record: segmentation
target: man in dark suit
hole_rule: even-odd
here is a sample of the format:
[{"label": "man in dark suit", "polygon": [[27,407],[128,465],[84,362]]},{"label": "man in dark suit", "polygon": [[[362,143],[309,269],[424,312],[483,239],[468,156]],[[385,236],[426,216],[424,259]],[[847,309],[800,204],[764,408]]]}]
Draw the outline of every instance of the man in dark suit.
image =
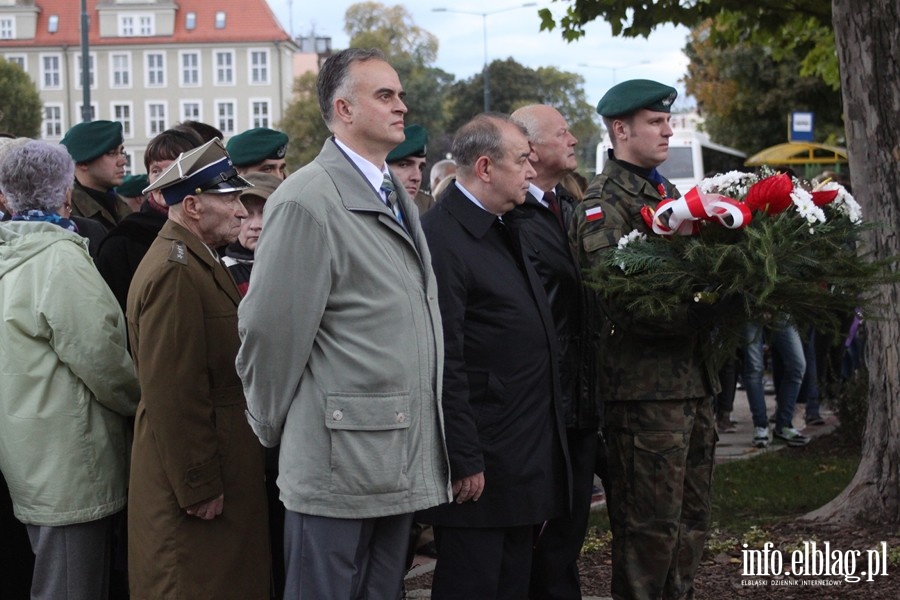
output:
[{"label": "man in dark suit", "polygon": [[527,129],[533,152],[531,161],[536,173],[524,203],[513,210],[507,217],[511,227],[520,237],[524,249],[544,285],[554,319],[559,347],[559,369],[569,455],[572,468],[573,485],[571,510],[558,518],[548,521],[536,542],[529,597],[535,600],[565,600],[582,598],[577,564],[588,523],[594,476],[599,424],[598,405],[595,392],[592,339],[585,333],[591,320],[584,310],[594,305],[582,301],[583,288],[579,269],[569,246],[566,232],[574,214],[575,199],[560,183],[563,176],[577,167],[575,148],[577,140],[570,131],[566,119],[553,107],[546,105],[529,105],[515,111],[511,117]]},{"label": "man in dark suit", "polygon": [[431,598],[527,598],[534,526],[562,514],[566,507],[568,479],[564,429],[558,391],[555,328],[540,280],[504,222],[503,215],[524,201],[534,171],[528,159],[531,152],[524,128],[502,115],[483,113],[458,130],[452,149],[458,163],[458,179],[422,219],[438,284],[445,348],[443,399],[447,443],[455,501],[421,513],[422,521],[434,524],[438,556]]}]

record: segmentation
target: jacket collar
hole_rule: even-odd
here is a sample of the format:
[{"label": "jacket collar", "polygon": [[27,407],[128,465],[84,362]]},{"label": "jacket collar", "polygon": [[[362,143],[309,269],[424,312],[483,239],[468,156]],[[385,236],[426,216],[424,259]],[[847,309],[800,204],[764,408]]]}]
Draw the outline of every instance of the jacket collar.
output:
[{"label": "jacket collar", "polygon": [[452,185],[448,190],[447,194],[441,201],[446,207],[449,213],[460,222],[463,227],[473,236],[478,239],[483,238],[498,219],[497,216],[479,207],[463,194],[456,185]]}]

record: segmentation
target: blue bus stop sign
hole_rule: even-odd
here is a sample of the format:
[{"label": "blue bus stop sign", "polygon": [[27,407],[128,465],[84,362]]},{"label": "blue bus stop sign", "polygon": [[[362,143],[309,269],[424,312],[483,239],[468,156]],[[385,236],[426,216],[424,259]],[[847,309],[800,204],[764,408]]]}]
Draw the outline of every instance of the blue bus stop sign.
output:
[{"label": "blue bus stop sign", "polygon": [[797,141],[814,142],[813,132],[814,126],[814,113],[810,112],[792,112],[790,115],[789,141]]}]

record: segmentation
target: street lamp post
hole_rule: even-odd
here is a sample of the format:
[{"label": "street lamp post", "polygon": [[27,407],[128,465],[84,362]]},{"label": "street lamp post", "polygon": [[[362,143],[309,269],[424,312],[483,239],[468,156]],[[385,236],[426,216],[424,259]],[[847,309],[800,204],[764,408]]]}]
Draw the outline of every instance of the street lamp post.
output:
[{"label": "street lamp post", "polygon": [[487,40],[487,17],[491,15],[527,7],[537,6],[537,2],[527,2],[519,5],[491,11],[480,12],[460,10],[443,7],[433,8],[432,12],[442,12],[475,15],[482,17],[483,21],[484,66],[483,69],[483,81],[484,85],[483,96],[484,113],[490,111],[489,63]]},{"label": "street lamp post", "polygon": [[650,64],[651,60],[644,60],[634,63],[613,67],[601,65],[593,65],[585,63],[579,63],[578,66],[592,68],[596,68],[610,70],[612,74],[612,82],[614,86],[617,82],[616,75],[616,71],[643,65]]}]

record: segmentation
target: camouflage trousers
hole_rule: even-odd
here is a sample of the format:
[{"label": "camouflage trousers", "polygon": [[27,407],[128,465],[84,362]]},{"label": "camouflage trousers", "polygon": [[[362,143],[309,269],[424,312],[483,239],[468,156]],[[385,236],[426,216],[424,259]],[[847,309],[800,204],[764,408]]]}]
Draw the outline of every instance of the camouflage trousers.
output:
[{"label": "camouflage trousers", "polygon": [[615,600],[670,600],[693,597],[693,578],[700,562],[709,527],[711,507],[711,490],[716,439],[711,398],[682,400],[610,402],[606,406],[606,430],[610,488],[606,493],[612,533],[612,595]]}]

